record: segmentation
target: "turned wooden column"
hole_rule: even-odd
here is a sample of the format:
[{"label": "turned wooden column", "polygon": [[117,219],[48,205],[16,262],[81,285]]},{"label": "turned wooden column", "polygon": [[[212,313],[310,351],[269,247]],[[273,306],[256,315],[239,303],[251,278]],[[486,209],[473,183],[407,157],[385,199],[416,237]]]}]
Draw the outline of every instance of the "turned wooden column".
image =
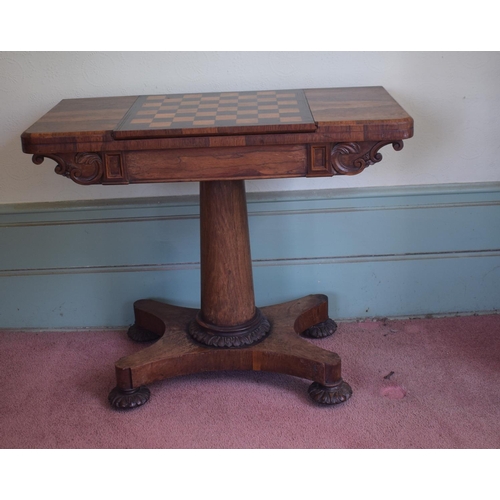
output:
[{"label": "turned wooden column", "polygon": [[246,198],[244,180],[235,181],[208,181],[200,182],[200,234],[201,256],[201,310],[196,319],[189,327],[190,334],[201,343],[218,347],[241,347],[252,344],[260,340],[269,332],[270,326],[255,305]]},{"label": "turned wooden column", "polygon": [[255,316],[255,304],[246,199],[244,181],[211,181],[200,183],[200,223],[201,267],[201,308],[202,318],[209,323],[220,326],[233,326],[245,323]]}]

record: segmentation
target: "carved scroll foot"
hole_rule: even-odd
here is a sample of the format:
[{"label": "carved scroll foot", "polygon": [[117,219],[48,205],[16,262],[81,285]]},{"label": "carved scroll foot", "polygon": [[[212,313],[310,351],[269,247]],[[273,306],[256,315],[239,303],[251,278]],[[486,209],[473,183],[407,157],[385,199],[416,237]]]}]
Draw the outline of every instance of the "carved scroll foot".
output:
[{"label": "carved scroll foot", "polygon": [[157,340],[160,336],[151,331],[134,324],[128,329],[127,334],[130,339],[136,342],[147,342]]},{"label": "carved scroll foot", "polygon": [[320,404],[333,405],[347,401],[352,396],[352,388],[344,381],[342,380],[338,383],[331,386],[323,385],[317,382],[313,382],[309,388],[308,391],[309,396],[316,402]]},{"label": "carved scroll foot", "polygon": [[314,325],[303,332],[302,335],[306,337],[318,339],[323,338],[330,336],[335,332],[337,328],[337,324],[331,319],[329,318],[325,321]]},{"label": "carved scroll foot", "polygon": [[126,390],[116,387],[109,393],[108,400],[111,406],[117,409],[126,410],[136,408],[145,404],[150,399],[150,390],[145,385],[138,388]]}]

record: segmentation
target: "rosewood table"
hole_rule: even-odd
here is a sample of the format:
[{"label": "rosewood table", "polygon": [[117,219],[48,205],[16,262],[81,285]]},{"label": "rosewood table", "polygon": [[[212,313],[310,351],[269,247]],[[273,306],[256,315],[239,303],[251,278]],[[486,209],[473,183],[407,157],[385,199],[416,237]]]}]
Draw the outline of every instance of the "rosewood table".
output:
[{"label": "rosewood table", "polygon": [[332,334],[338,325],[328,317],[328,301],[325,295],[308,295],[290,302],[259,308],[255,305],[244,180],[303,177],[322,177],[357,174],[383,158],[378,150],[390,143],[396,151],[403,147],[402,140],[413,136],[413,120],[382,87],[345,88],[112,97],[63,100],[21,135],[23,151],[32,154],[36,165],[48,157],[56,162],[55,172],[83,185],[197,181],[200,185],[201,280],[201,304],[199,310],[175,306],[152,300],[139,300],[134,304],[135,322],[127,332],[132,341],[154,342],[144,349],[117,361],[115,367],[117,384],[108,397],[112,407],[123,409],[135,408],[147,402],[151,394],[146,385],[163,379],[200,372],[223,370],[262,370],[287,374],[311,380],[309,395],[318,403],[331,405],[346,401],[353,392],[341,376],[341,361],[338,355],[308,342],[303,337],[321,338]]}]

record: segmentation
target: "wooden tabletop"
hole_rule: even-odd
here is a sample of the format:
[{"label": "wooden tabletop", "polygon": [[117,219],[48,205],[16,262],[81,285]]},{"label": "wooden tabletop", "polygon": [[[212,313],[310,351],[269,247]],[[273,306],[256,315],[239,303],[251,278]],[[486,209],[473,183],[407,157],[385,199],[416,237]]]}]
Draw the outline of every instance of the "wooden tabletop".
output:
[{"label": "wooden tabletop", "polygon": [[383,87],[346,88],[234,92],[69,99],[63,100],[21,135],[23,151],[32,154],[34,163],[40,164],[46,156],[57,163],[55,171],[81,184],[116,184],[303,177],[342,175],[355,175],[382,159],[379,149],[391,143],[397,151],[403,147],[403,140],[413,136],[413,120]]},{"label": "wooden tabletop", "polygon": [[332,141],[359,141],[405,139],[413,136],[413,120],[383,87],[344,88],[188,94],[67,99],[63,100],[24,132],[22,136],[23,151],[27,153],[40,153],[79,151],[97,151],[213,147],[273,144],[291,144]]}]

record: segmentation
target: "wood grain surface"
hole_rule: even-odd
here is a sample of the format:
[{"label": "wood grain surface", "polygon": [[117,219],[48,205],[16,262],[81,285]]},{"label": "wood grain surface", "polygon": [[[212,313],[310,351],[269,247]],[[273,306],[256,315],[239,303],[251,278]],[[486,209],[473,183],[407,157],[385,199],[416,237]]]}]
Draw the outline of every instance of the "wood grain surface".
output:
[{"label": "wood grain surface", "polygon": [[219,349],[202,346],[193,341],[186,332],[186,326],[197,314],[197,310],[173,306],[151,300],[137,301],[134,305],[137,324],[154,332],[161,338],[153,345],[121,359],[115,364],[118,388],[126,390],[167,378],[202,372],[225,370],[247,370],[276,372],[304,378],[324,384],[335,384],[341,380],[341,361],[338,354],[321,348],[300,337],[302,329],[308,328],[318,322],[327,319],[327,297],[323,295],[310,295],[300,299],[272,306],[262,308],[262,312],[269,318],[273,325],[271,334],[264,341],[253,346],[240,349]]},{"label": "wood grain surface", "polygon": [[204,321],[219,326],[230,326],[239,325],[251,320],[255,313],[254,293],[247,210],[244,181],[213,181],[200,183],[200,246],[201,268],[201,313]]}]

